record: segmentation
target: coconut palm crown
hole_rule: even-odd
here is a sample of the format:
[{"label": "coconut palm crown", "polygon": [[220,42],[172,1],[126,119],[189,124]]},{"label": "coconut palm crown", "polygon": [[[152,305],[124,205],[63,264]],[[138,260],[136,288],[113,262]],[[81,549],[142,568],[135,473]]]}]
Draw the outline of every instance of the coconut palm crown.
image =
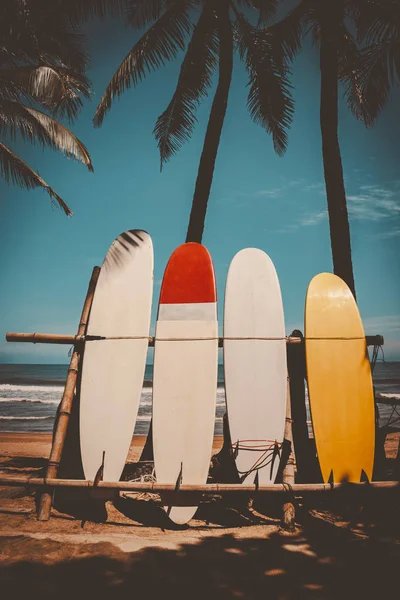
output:
[{"label": "coconut palm crown", "polygon": [[45,180],[9,147],[9,143],[20,137],[24,140],[61,151],[66,155],[81,162],[92,172],[93,168],[88,151],[82,142],[57,119],[64,118],[71,122],[75,119],[82,105],[82,97],[89,97],[90,87],[85,74],[88,58],[84,51],[82,38],[74,31],[61,11],[49,10],[50,3],[43,0],[2,0],[0,8],[0,176],[7,181],[28,189],[42,187],[49,195],[53,203],[61,207],[67,215],[73,214],[65,202]]},{"label": "coconut palm crown", "polygon": [[[215,76],[217,81],[198,171],[186,240],[201,242],[216,158],[226,111],[232,76],[234,50],[238,50],[249,75],[248,106],[252,119],[272,135],[274,147],[278,154],[283,154],[287,145],[287,133],[293,114],[293,106],[288,79],[289,74],[285,54],[268,30],[261,31],[250,23],[243,12],[258,6],[260,1],[239,0],[127,0],[126,17],[129,23],[138,29],[146,28],[145,32],[128,53],[113,76],[98,106],[93,123],[100,127],[115,98],[131,86],[136,86],[148,74],[176,58],[179,52],[186,50],[182,63],[176,89],[168,106],[158,118],[153,132],[160,152],[161,166],[173,156],[190,137],[196,124],[196,109],[213,85]],[[267,0],[262,7],[263,19],[271,18],[276,11],[277,0]]]}]

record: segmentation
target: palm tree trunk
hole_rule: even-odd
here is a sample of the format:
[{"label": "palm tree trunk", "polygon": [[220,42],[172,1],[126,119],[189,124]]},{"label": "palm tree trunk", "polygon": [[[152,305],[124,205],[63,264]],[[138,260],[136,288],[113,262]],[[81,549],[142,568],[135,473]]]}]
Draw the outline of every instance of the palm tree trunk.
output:
[{"label": "palm tree trunk", "polygon": [[338,63],[334,32],[336,19],[341,18],[336,14],[326,15],[326,21],[321,26],[320,68],[321,72],[321,94],[320,117],[322,140],[322,149],[328,208],[331,243],[334,273],[345,281],[355,296],[355,288],[351,252],[350,231],[341,156],[338,138]]},{"label": "palm tree trunk", "polygon": [[219,57],[219,76],[218,83],[210,114],[198,171],[188,228],[185,242],[201,242],[203,234],[208,201],[210,193],[215,165],[222,129],[226,112],[233,67],[233,38],[229,12],[229,0],[219,0],[216,8],[219,25],[220,52]]}]

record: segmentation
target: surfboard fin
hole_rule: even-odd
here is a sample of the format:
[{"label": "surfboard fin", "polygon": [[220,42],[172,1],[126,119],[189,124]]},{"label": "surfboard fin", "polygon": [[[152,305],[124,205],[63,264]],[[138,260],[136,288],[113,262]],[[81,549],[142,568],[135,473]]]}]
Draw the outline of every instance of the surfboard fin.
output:
[{"label": "surfboard fin", "polygon": [[[103,480],[104,470],[105,455],[105,451],[103,451],[102,460],[102,462],[97,472],[93,481],[93,487],[97,487],[99,482]],[[87,519],[82,519],[81,524],[81,528],[84,528],[85,524],[87,521]]]},{"label": "surfboard fin", "polygon": [[[182,483],[183,469],[183,462],[181,462],[181,466],[180,471],[177,478],[175,486],[175,492],[178,492]],[[172,506],[170,505],[167,510],[167,514],[169,517],[172,509]]]},{"label": "surfboard fin", "polygon": [[364,470],[363,468],[361,471],[360,481],[368,484],[370,483],[370,480],[368,476]]},{"label": "surfboard fin", "polygon": [[[278,456],[280,460],[281,454],[279,446],[279,445],[275,439],[275,442],[273,450],[273,455],[271,460],[270,475],[271,481],[272,479],[272,478],[274,466],[275,461]],[[290,454],[290,450],[289,448],[289,452]]]},{"label": "surfboard fin", "polygon": [[175,491],[179,491],[180,487],[182,483],[183,467],[183,462],[181,462],[181,467],[175,486]]},{"label": "surfboard fin", "polygon": [[103,480],[104,470],[105,455],[105,451],[103,451],[102,462],[95,476],[93,484],[94,487],[98,486],[98,483]]},{"label": "surfboard fin", "polygon": [[236,459],[238,455],[239,451],[239,440],[237,440],[233,453],[233,458]]},{"label": "surfboard fin", "polygon": [[328,483],[332,486],[334,483],[334,479],[333,470],[332,468],[327,482]]}]

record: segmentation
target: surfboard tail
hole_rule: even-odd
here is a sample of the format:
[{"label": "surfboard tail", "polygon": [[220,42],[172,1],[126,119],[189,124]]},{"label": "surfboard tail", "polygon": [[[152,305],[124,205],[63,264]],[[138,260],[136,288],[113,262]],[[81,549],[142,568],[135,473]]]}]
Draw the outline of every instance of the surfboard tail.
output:
[{"label": "surfboard tail", "polygon": [[368,465],[361,465],[359,464],[352,467],[349,466],[345,469],[339,467],[335,467],[331,470],[328,478],[324,478],[325,483],[349,483],[370,482],[372,479],[372,468]]}]

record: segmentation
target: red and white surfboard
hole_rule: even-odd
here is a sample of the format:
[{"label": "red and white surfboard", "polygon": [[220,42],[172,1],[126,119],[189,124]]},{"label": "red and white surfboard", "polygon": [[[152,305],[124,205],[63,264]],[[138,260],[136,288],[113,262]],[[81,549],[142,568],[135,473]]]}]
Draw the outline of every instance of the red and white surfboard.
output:
[{"label": "red and white surfboard", "polygon": [[[160,296],[155,342],[153,386],[153,439],[155,470],[158,484],[205,484],[207,480],[213,440],[217,383],[218,349],[218,332],[215,275],[210,254],[204,246],[196,243],[186,243],[177,248],[171,256],[165,271]],[[197,510],[197,506],[165,506],[169,516],[175,523],[187,523]]]}]

